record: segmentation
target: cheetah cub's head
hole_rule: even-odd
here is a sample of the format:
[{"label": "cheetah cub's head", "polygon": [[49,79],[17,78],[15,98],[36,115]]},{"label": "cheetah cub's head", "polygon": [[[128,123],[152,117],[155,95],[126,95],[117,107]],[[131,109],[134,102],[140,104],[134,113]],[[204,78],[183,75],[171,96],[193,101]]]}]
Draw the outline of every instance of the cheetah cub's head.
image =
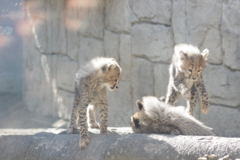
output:
[{"label": "cheetah cub's head", "polygon": [[109,89],[107,90],[114,91],[116,89],[118,89],[119,85],[119,81],[121,77],[121,69],[117,62],[116,63],[115,59],[111,58],[112,61],[104,66],[103,65],[102,71],[103,69],[104,78],[103,82],[104,86],[105,86]]},{"label": "cheetah cub's head", "polygon": [[175,47],[175,54],[177,55],[178,59],[178,61],[177,66],[179,70],[183,71],[185,75],[189,80],[196,81],[198,80],[202,72],[206,65],[206,61],[210,50],[206,49],[201,52],[200,51],[197,47],[190,45],[185,44],[181,44],[176,46]]},{"label": "cheetah cub's head", "polygon": [[137,100],[136,103],[137,109],[138,107],[138,112],[136,112],[132,117],[131,115],[131,120],[130,124],[132,128],[133,132],[137,133],[141,133],[144,132],[143,129],[144,128],[145,128],[143,123],[142,125],[142,119],[148,119],[148,116],[144,113],[144,109],[143,104],[140,100]]},{"label": "cheetah cub's head", "polygon": [[165,102],[161,102],[155,97],[147,96],[149,97],[143,97],[143,102],[142,102],[139,100],[136,101],[136,105],[138,109],[138,113],[137,111],[132,117],[131,115],[131,120],[130,124],[132,128],[133,132],[138,133],[156,133],[156,130],[154,124],[156,124],[156,121],[159,117],[158,112],[160,109],[158,105],[160,104],[158,103],[163,103]]}]

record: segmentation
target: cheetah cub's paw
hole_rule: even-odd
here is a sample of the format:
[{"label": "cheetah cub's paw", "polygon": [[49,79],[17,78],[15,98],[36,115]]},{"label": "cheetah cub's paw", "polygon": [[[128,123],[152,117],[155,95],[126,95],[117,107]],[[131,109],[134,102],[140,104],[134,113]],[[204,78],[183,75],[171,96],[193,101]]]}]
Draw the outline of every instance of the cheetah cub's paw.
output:
[{"label": "cheetah cub's paw", "polygon": [[109,135],[109,133],[107,129],[100,129],[100,133],[102,134]]},{"label": "cheetah cub's paw", "polygon": [[81,137],[80,140],[79,145],[81,149],[85,149],[88,145],[90,141],[88,136],[84,137]]},{"label": "cheetah cub's paw", "polygon": [[92,128],[98,128],[96,129],[100,128],[98,123],[94,122],[96,123],[89,123],[89,127]]},{"label": "cheetah cub's paw", "polygon": [[178,130],[173,130],[169,133],[172,135],[180,135],[182,133]]},{"label": "cheetah cub's paw", "polygon": [[183,94],[183,98],[186,100],[190,100],[191,98],[191,94],[190,89],[189,91],[188,89],[184,91]]},{"label": "cheetah cub's paw", "polygon": [[209,102],[204,100],[201,100],[201,105],[200,103],[202,113],[207,114],[209,107]]},{"label": "cheetah cub's paw", "polygon": [[74,128],[73,127],[69,127],[67,130],[67,134],[73,134],[74,130]]}]

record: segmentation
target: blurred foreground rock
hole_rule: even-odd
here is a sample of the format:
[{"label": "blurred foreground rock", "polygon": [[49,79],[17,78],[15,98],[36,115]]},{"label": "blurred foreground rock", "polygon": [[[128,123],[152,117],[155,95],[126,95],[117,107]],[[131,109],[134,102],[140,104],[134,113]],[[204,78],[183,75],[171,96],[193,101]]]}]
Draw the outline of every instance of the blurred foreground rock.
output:
[{"label": "blurred foreground rock", "polygon": [[109,128],[110,135],[100,135],[98,130],[91,130],[90,137],[91,141],[87,149],[81,151],[78,146],[79,136],[78,134],[67,135],[64,130],[51,129],[43,130],[34,135],[2,135],[0,138],[0,159],[9,159],[13,160],[28,159],[53,159],[72,160],[77,159],[86,160],[101,160],[105,159],[114,160],[118,159],[125,160],[140,160],[159,159],[163,160],[170,159],[168,160],[182,159],[186,160],[207,159],[218,159],[223,157],[227,157],[227,159],[235,159],[240,158],[240,138],[209,137],[197,136],[176,136],[168,135],[146,134],[133,134],[130,128]]}]

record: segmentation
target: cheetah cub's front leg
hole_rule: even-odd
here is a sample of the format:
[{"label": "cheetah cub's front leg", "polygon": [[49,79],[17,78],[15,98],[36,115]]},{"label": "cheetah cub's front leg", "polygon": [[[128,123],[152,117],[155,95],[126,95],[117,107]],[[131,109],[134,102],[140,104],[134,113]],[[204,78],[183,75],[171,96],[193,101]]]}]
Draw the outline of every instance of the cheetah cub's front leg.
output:
[{"label": "cheetah cub's front leg", "polygon": [[209,107],[208,94],[205,88],[204,82],[203,81],[201,77],[201,80],[199,82],[196,86],[196,87],[198,90],[200,94],[200,103],[201,111],[205,114],[207,114]]},{"label": "cheetah cub's front leg", "polygon": [[100,133],[103,134],[109,134],[107,129],[108,123],[108,106],[105,102],[105,104],[101,104],[100,107],[101,122],[100,129]]},{"label": "cheetah cub's front leg", "polygon": [[186,89],[182,91],[183,98],[186,100],[190,100],[191,96],[191,91],[188,89]]}]

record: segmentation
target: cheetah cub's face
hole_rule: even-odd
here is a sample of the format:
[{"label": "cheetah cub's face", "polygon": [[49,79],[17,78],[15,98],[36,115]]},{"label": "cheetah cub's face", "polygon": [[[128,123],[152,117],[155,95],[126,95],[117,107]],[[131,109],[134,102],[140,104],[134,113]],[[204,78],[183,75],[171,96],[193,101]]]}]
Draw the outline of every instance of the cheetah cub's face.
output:
[{"label": "cheetah cub's face", "polygon": [[139,100],[137,100],[136,103],[137,109],[138,107],[138,112],[136,112],[132,117],[131,115],[131,120],[130,124],[132,128],[135,133],[146,133],[150,132],[148,133],[155,132],[151,129],[153,129],[153,127],[151,127],[153,123],[153,121],[145,112],[144,106],[142,102]]},{"label": "cheetah cub's face", "polygon": [[186,78],[187,77],[189,80],[196,81],[200,78],[201,72],[202,72],[206,65],[206,63],[207,57],[209,53],[208,49],[206,49],[201,53],[185,53],[182,51],[179,52],[179,55],[180,59],[179,64],[180,69],[184,72]]},{"label": "cheetah cub's face", "polygon": [[130,124],[132,128],[135,133],[141,133],[141,126],[139,116],[139,112],[136,112],[132,117],[131,115],[131,120]]},{"label": "cheetah cub's face", "polygon": [[104,85],[109,89],[107,90],[113,91],[119,87],[119,81],[121,77],[121,69],[119,65],[117,64],[109,64],[109,66],[108,64],[104,70],[105,74],[104,83],[103,81]]}]

